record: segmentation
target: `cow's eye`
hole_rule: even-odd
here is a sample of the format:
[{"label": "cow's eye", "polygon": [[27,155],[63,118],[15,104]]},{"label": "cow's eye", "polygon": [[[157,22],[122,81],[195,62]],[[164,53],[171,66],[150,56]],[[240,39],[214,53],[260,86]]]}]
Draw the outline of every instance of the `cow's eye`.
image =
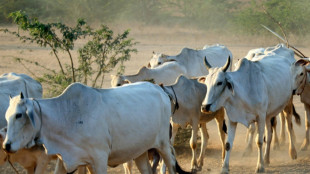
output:
[{"label": "cow's eye", "polygon": [[17,114],[16,115],[16,119],[18,119],[22,117],[22,115],[23,114],[19,113]]},{"label": "cow's eye", "polygon": [[301,77],[303,75],[303,71],[300,75]]},{"label": "cow's eye", "polygon": [[222,82],[218,82],[217,85],[218,86],[222,85]]},{"label": "cow's eye", "polygon": [[158,62],[158,65],[161,65],[161,62]]}]

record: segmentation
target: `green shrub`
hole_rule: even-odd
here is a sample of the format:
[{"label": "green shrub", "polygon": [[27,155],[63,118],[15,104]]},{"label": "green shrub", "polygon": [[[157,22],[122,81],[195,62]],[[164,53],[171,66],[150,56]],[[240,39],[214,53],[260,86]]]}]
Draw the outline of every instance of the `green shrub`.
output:
[{"label": "green shrub", "polygon": [[[119,64],[118,73],[122,73],[124,70],[123,62],[129,60],[131,56],[130,54],[138,51],[132,47],[136,44],[132,39],[128,39],[129,31],[127,30],[115,37],[114,38],[113,31],[103,24],[99,29],[95,30],[88,26],[84,20],[79,19],[73,28],[62,23],[42,23],[36,18],[29,18],[26,13],[19,11],[10,14],[10,16],[20,29],[26,31],[28,35],[21,35],[17,32],[13,32],[7,29],[2,29],[2,31],[12,34],[24,42],[28,42],[35,43],[42,47],[49,47],[52,53],[57,60],[60,71],[51,69],[37,62],[28,61],[24,59],[16,59],[21,63],[32,63],[46,70],[46,73],[38,79],[41,82],[50,85],[49,91],[50,92],[49,96],[60,94],[68,85],[74,82],[82,82],[87,85],[90,85],[94,87],[102,87],[102,83],[104,78],[105,73],[112,71]],[[78,49],[79,57],[73,57],[72,54],[76,41],[86,37],[90,39],[82,48]],[[63,59],[69,59],[70,64],[63,63]],[[67,56],[59,56],[59,52],[66,53]],[[74,62],[78,62],[78,66],[74,65]],[[79,61],[74,61],[75,58]]]}]

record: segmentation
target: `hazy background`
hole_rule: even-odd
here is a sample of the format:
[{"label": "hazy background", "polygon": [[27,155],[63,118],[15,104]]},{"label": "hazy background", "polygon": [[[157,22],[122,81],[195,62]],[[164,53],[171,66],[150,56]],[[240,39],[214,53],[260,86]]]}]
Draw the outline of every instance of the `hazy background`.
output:
[{"label": "hazy background", "polygon": [[78,18],[84,18],[89,23],[93,25],[97,25],[102,23],[112,25],[116,24],[131,28],[138,25],[147,26],[160,26],[178,28],[188,28],[218,33],[226,35],[236,34],[241,35],[265,35],[270,34],[259,25],[263,24],[279,32],[279,28],[264,12],[262,6],[264,5],[269,13],[278,21],[281,23],[284,29],[290,37],[295,39],[302,36],[304,42],[306,36],[310,28],[310,20],[309,16],[310,12],[310,1],[306,0],[300,0],[296,1],[290,0],[270,0],[266,1],[244,0],[51,0],[0,0],[0,24],[10,24],[11,22],[7,17],[9,13],[18,10],[22,10],[32,17],[38,17],[41,21],[53,22],[75,23]]}]

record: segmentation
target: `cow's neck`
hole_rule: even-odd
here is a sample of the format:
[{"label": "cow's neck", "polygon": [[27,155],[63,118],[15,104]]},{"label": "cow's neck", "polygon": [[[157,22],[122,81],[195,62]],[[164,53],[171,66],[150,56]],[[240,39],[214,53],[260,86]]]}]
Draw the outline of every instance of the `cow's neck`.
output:
[{"label": "cow's neck", "polygon": [[52,102],[50,101],[52,100],[48,99],[46,100],[41,100],[40,103],[42,116],[42,125],[40,133],[40,140],[44,145],[46,148],[49,155],[61,154],[61,150],[57,147],[63,147],[63,145],[68,146],[68,145],[70,141],[70,136],[66,133],[71,131],[65,131],[68,129],[65,129],[68,124],[66,120],[64,115],[59,111],[61,109],[56,109],[54,108],[59,108],[53,104],[57,102]]},{"label": "cow's neck", "polygon": [[134,82],[136,82],[146,80],[151,80],[149,79],[150,77],[148,74],[148,72],[144,71],[140,72],[138,74],[130,75],[125,76],[125,80],[126,79],[133,83]]}]

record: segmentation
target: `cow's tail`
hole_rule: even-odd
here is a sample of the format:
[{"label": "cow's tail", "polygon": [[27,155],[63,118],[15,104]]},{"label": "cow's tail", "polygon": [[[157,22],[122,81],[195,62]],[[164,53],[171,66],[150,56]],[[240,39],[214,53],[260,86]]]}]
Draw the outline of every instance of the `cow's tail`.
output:
[{"label": "cow's tail", "polygon": [[292,104],[293,114],[293,115],[295,118],[295,120],[296,124],[300,126],[301,125],[301,121],[300,116],[296,111],[294,104]]},{"label": "cow's tail", "polygon": [[227,126],[224,118],[223,123],[222,130],[223,130],[226,135],[227,133]]},{"label": "cow's tail", "polygon": [[176,154],[174,149],[172,145],[170,145],[171,151],[175,159],[175,165],[176,173],[183,174],[192,174],[192,172],[188,172],[183,170],[178,163],[176,159]]}]

